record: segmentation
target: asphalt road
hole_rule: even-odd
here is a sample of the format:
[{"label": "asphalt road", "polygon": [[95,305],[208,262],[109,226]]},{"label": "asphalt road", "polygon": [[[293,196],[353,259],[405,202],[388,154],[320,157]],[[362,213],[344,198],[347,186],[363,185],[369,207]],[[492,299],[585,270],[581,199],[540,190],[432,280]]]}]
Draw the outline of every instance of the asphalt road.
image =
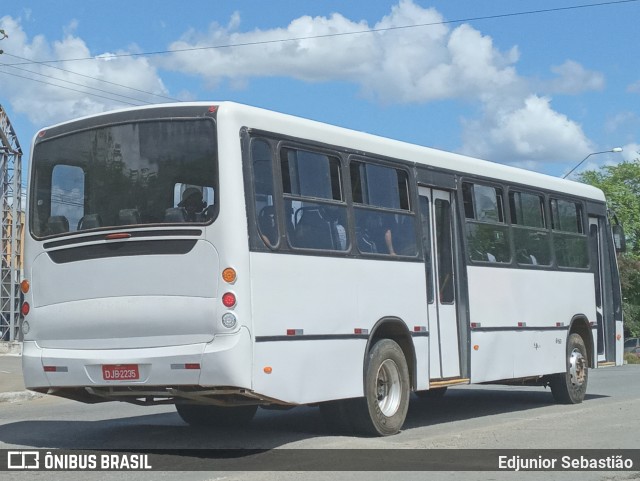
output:
[{"label": "asphalt road", "polygon": [[[407,421],[401,434],[384,438],[367,438],[343,436],[328,432],[316,407],[301,407],[286,411],[259,410],[251,426],[238,430],[188,427],[178,416],[172,406],[141,407],[114,402],[90,405],[49,397],[0,405],[0,448],[95,449],[211,449],[234,448],[257,449],[440,449],[444,448],[517,449],[640,449],[640,364],[591,371],[587,398],[581,405],[555,405],[549,391],[542,388],[489,386],[467,386],[450,389],[442,400],[412,400]],[[179,472],[127,473],[62,473],[32,472],[29,479],[117,479],[240,480],[277,479],[336,480],[336,474],[328,471],[308,472],[188,472],[194,459],[187,455],[175,457]],[[617,480],[640,479],[640,472],[532,473],[484,472],[459,473],[453,472],[341,472],[338,479],[368,480],[375,479],[546,479]],[[25,479],[25,473],[0,473],[0,479]],[[292,464],[297,459],[292,451]]]}]

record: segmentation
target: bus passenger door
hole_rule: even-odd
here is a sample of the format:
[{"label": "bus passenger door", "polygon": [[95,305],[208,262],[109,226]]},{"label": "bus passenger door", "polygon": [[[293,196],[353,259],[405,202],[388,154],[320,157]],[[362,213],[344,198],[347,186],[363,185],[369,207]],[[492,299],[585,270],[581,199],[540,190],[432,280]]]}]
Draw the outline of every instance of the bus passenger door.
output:
[{"label": "bus passenger door", "polygon": [[597,361],[602,362],[606,361],[606,345],[607,327],[605,322],[604,301],[604,291],[605,283],[603,265],[606,265],[603,261],[603,243],[602,235],[606,230],[601,226],[598,217],[589,217],[589,236],[591,247],[592,257],[594,258],[595,278],[595,292],[597,339]]},{"label": "bus passenger door", "polygon": [[423,246],[425,254],[425,268],[427,279],[427,295],[429,323],[430,365],[430,380],[460,377],[459,339],[456,306],[456,297],[454,277],[453,225],[451,193],[424,187],[419,187],[419,193]]}]

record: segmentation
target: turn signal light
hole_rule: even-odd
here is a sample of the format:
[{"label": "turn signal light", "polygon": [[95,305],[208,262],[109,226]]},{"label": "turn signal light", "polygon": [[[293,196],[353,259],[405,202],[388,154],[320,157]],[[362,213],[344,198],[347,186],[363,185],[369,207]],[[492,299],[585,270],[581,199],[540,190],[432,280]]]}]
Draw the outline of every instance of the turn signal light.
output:
[{"label": "turn signal light", "polygon": [[224,281],[230,284],[234,283],[237,277],[236,271],[232,268],[229,267],[224,269],[222,273],[222,277]]},{"label": "turn signal light", "polygon": [[25,279],[21,282],[20,287],[21,291],[23,294],[27,294],[29,292],[30,286],[29,281]]}]

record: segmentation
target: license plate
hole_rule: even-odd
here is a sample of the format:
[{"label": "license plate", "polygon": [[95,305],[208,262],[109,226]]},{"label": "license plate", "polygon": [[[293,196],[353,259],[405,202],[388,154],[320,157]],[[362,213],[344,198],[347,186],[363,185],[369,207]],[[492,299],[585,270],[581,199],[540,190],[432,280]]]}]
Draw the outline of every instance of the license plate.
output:
[{"label": "license plate", "polygon": [[139,369],[137,364],[123,364],[121,365],[102,365],[103,379],[107,381],[126,380],[135,380],[139,379]]}]

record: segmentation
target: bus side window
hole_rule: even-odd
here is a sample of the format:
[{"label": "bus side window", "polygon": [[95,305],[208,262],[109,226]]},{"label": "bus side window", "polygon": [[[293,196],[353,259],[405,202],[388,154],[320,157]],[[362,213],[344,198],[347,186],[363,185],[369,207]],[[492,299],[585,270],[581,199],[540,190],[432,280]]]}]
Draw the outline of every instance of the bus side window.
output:
[{"label": "bus side window", "polygon": [[349,246],[347,226],[347,210],[342,191],[341,162],[337,156],[300,148],[284,147],[280,153],[281,174],[285,204],[285,213],[287,229],[287,238],[290,245],[295,248],[313,249],[331,251],[347,251]]},{"label": "bus side window", "polygon": [[549,239],[549,235],[544,212],[544,200],[542,195],[533,193],[522,192],[511,190],[509,194],[509,201],[516,262],[521,265],[540,266],[549,266],[552,260]]},{"label": "bus side window", "polygon": [[410,203],[408,173],[404,170],[353,159],[350,164],[351,184],[352,195],[355,206],[354,212],[355,216],[357,244],[360,252],[405,256],[415,256],[417,253],[415,216],[412,211]]},{"label": "bus side window", "polygon": [[253,180],[255,204],[255,212],[258,231],[261,239],[267,247],[274,247],[278,244],[279,234],[277,219],[274,204],[273,169],[273,163],[271,149],[269,145],[265,140],[257,139],[253,139],[251,145],[251,155],[253,170]]},{"label": "bus side window", "polygon": [[467,241],[468,254],[471,260],[480,262],[499,263],[511,263],[511,252],[508,226],[505,222],[503,195],[502,189],[498,187],[465,182],[462,189],[463,201],[466,221]]},{"label": "bus side window", "polygon": [[553,244],[557,263],[559,267],[576,268],[587,268],[589,264],[588,240],[584,228],[584,219],[582,206],[580,203],[569,200],[552,198],[550,201],[551,221],[553,234]]}]

